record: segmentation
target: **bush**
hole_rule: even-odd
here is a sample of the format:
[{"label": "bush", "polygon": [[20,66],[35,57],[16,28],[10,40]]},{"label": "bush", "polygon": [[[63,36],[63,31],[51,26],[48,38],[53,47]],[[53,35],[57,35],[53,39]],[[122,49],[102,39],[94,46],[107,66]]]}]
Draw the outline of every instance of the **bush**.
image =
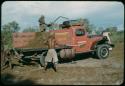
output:
[{"label": "bush", "polygon": [[124,42],[124,31],[118,31],[114,33],[112,33],[112,35],[110,36],[112,43],[117,43]]}]

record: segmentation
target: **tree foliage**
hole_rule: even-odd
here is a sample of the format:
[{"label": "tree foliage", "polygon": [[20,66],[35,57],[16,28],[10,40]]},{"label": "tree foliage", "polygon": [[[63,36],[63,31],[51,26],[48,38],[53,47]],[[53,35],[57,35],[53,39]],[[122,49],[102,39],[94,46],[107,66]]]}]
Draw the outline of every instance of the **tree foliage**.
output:
[{"label": "tree foliage", "polygon": [[106,30],[107,31],[114,33],[117,32],[117,27],[115,26],[111,26],[113,27],[107,27]]},{"label": "tree foliage", "polygon": [[96,33],[97,35],[102,34],[102,33],[104,30],[104,28],[103,27],[99,27],[96,29]]},{"label": "tree foliage", "polygon": [[26,28],[22,31],[25,32],[38,32],[40,30],[37,28],[29,27],[27,28]]},{"label": "tree foliage", "polygon": [[119,31],[118,32],[118,28],[115,26],[110,26],[112,27],[107,27],[105,30],[110,32],[111,34],[110,38],[111,38],[112,43],[124,42],[124,31],[123,30]]},{"label": "tree foliage", "polygon": [[86,27],[86,29],[88,33],[88,34],[92,34],[92,32],[95,32],[96,34],[96,27],[93,23],[92,25],[88,19],[83,19],[84,27],[85,29]]},{"label": "tree foliage", "polygon": [[3,48],[11,48],[12,46],[12,33],[14,32],[18,32],[20,29],[19,24],[15,21],[13,21],[9,23],[2,26],[1,31],[1,35],[2,39],[1,37],[2,43],[4,45],[1,45],[5,47]]}]

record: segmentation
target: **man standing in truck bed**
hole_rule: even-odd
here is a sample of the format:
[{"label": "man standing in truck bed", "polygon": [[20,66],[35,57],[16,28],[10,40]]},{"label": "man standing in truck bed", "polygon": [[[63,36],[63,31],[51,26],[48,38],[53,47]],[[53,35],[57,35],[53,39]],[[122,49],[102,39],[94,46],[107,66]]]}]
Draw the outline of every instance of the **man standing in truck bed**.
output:
[{"label": "man standing in truck bed", "polygon": [[47,68],[51,66],[54,70],[56,73],[56,65],[58,62],[57,52],[56,52],[54,48],[55,48],[56,42],[54,33],[51,33],[49,37],[48,42],[47,40],[49,51],[48,49],[47,56],[45,58],[45,70],[47,70]]},{"label": "man standing in truck bed", "polygon": [[46,28],[45,19],[43,15],[41,15],[41,16],[38,21],[39,21],[40,31],[40,32],[44,32]]}]

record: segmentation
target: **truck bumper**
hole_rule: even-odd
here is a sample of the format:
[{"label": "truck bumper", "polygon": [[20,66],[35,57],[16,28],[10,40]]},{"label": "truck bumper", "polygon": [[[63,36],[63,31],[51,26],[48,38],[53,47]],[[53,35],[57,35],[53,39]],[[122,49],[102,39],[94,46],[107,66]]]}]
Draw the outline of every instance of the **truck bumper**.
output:
[{"label": "truck bumper", "polygon": [[113,44],[108,44],[110,45],[109,50],[111,51],[113,47],[114,49],[115,45]]},{"label": "truck bumper", "polygon": [[112,49],[110,46],[109,50],[111,51]]}]

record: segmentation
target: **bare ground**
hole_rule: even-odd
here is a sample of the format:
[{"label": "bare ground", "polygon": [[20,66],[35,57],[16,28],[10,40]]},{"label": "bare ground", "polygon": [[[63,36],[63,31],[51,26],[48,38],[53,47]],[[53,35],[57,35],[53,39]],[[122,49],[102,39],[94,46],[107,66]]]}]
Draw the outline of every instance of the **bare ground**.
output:
[{"label": "bare ground", "polygon": [[83,54],[79,56],[76,57],[80,58],[76,60],[75,63],[66,62],[57,65],[57,71],[56,73],[53,69],[49,69],[46,71],[38,65],[26,65],[23,67],[17,66],[12,70],[11,70],[8,68],[5,69],[1,71],[1,79],[4,84],[31,84],[29,85],[35,84],[40,85],[44,84],[63,85],[118,85],[122,83],[123,83],[124,73],[124,43],[118,43],[120,44],[116,44],[115,48],[113,50],[110,54],[110,55],[107,59],[101,60],[93,58],[89,55]]}]

